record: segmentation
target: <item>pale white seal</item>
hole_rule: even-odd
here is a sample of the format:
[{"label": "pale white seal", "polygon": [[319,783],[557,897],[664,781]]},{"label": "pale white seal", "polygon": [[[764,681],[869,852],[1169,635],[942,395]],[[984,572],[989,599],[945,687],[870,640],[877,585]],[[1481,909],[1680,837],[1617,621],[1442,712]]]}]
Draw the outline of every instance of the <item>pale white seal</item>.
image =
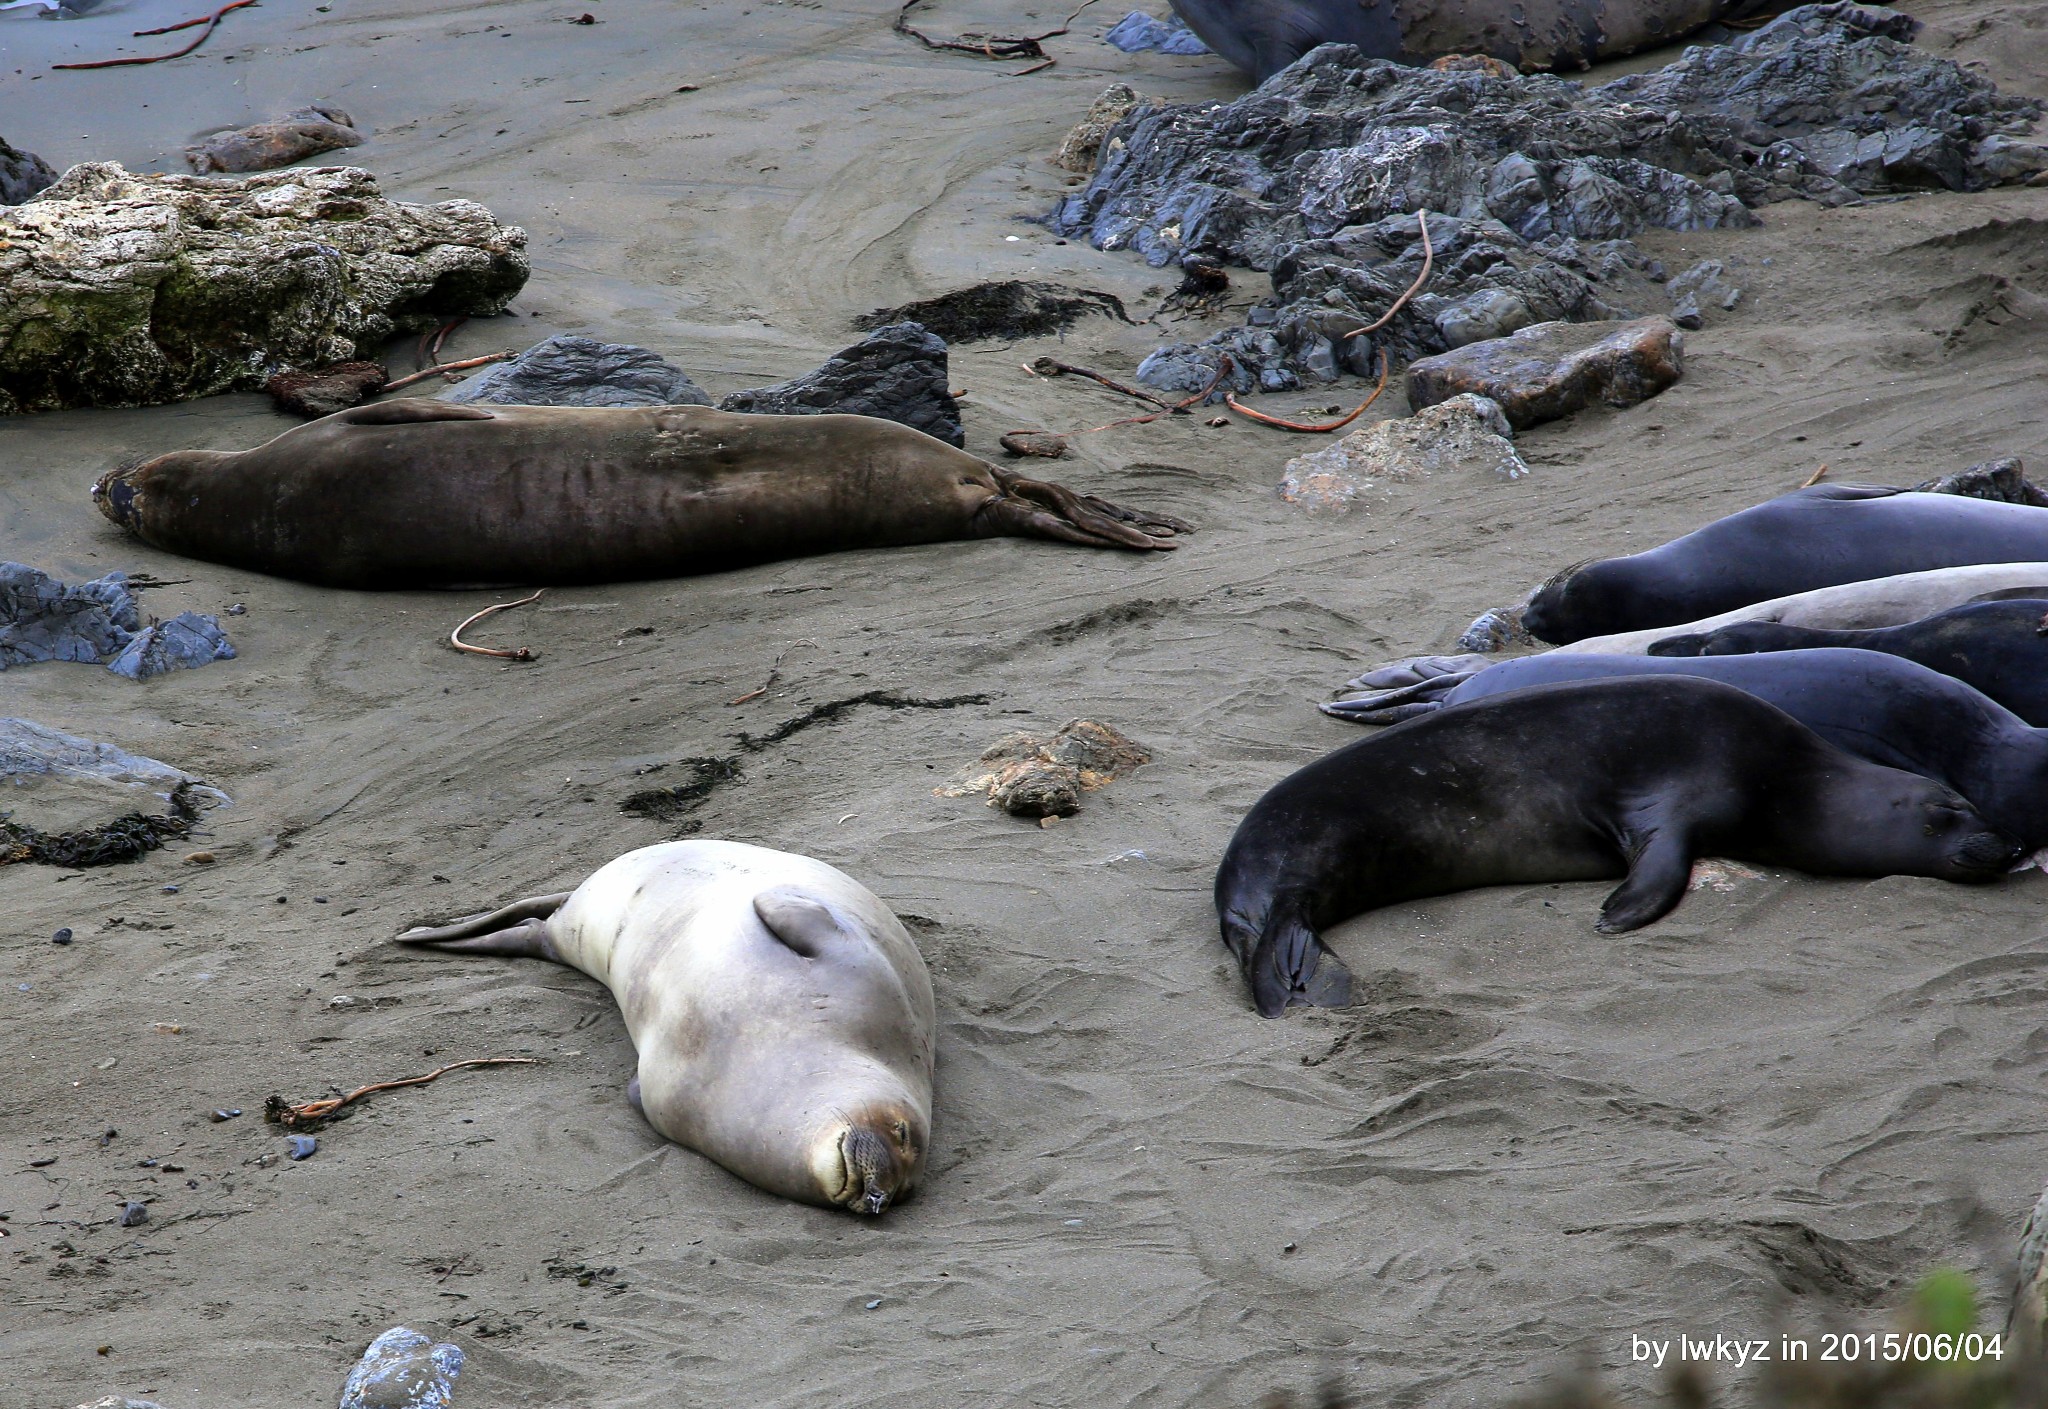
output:
[{"label": "pale white seal", "polygon": [[492,912],[402,933],[397,941],[472,953],[544,957],[580,970],[611,988],[640,1058],[628,1093],[653,1128],[763,1189],[795,1200],[875,1214],[909,1194],[921,1175],[930,1123],[936,1009],[927,968],[902,924],[879,898],[842,872],[815,859],[731,841],[691,840],[638,849],[603,866],[572,893],[529,898]]}]

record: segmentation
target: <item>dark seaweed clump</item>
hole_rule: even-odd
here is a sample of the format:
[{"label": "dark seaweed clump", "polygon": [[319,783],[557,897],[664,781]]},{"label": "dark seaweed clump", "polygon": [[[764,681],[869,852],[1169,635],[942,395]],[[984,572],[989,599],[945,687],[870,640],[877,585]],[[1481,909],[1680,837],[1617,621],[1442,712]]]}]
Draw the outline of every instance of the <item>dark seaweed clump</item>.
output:
[{"label": "dark seaweed clump", "polygon": [[53,834],[12,822],[7,814],[0,814],[0,864],[33,863],[77,869],[131,862],[173,840],[187,837],[201,814],[191,798],[192,783],[180,783],[170,795],[171,813],[159,815],[132,812],[93,828]]},{"label": "dark seaweed clump", "polygon": [[630,795],[620,804],[623,812],[660,822],[677,822],[700,807],[713,791],[724,784],[741,780],[741,771],[736,760],[705,757],[680,760],[681,764],[691,770],[690,782],[644,790]]},{"label": "dark seaweed clump", "polygon": [[1011,339],[1061,333],[1081,318],[1095,313],[1131,323],[1122,301],[1112,294],[1090,290],[1076,290],[1044,282],[1008,280],[987,282],[895,308],[877,310],[854,320],[857,327],[866,331],[902,321],[915,321],[949,343],[1002,338]]}]

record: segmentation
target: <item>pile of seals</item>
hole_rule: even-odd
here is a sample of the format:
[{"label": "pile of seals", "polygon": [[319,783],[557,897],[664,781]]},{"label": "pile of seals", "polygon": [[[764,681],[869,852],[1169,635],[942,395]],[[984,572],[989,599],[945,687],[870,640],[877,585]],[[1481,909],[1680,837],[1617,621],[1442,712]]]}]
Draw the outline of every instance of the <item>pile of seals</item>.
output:
[{"label": "pile of seals", "polygon": [[1261,1012],[1348,1002],[1351,978],[1317,931],[1372,907],[1484,884],[1627,876],[1603,907],[1598,929],[1616,933],[1655,921],[1683,898],[1693,858],[1708,854],[1835,875],[1909,874],[1983,883],[2048,845],[2048,507],[1874,486],[1824,484],[1787,494],[1640,553],[1565,567],[1532,594],[1521,619],[1531,635],[1560,649],[1490,665],[1482,657],[1413,659],[1360,676],[1326,714],[1391,728],[1307,767],[1269,791],[1237,830],[1215,882],[1223,939],[1242,964]]}]

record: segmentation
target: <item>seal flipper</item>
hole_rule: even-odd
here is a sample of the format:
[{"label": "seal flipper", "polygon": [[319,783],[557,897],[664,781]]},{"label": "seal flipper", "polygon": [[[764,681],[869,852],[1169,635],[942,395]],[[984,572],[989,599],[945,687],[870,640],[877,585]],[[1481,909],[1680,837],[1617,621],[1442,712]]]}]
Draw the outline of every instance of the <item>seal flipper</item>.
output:
[{"label": "seal flipper", "polygon": [[1633,856],[1627,879],[1606,898],[1596,928],[1601,933],[1619,933],[1641,928],[1663,917],[1676,907],[1684,895],[1691,873],[1691,849],[1688,838],[1677,829],[1661,828],[1648,831]]},{"label": "seal flipper", "polygon": [[756,915],[772,935],[790,950],[807,959],[816,959],[824,953],[826,946],[842,933],[842,926],[827,906],[795,889],[779,888],[762,892],[753,899]]},{"label": "seal flipper", "polygon": [[568,900],[573,891],[523,899],[497,910],[459,918],[440,926],[415,928],[396,935],[394,942],[412,945],[424,945],[457,952],[543,958],[562,963],[547,934],[547,919]]},{"label": "seal flipper", "polygon": [[1270,919],[1246,967],[1259,1013],[1267,1018],[1281,1016],[1289,1006],[1300,1005],[1332,1008],[1349,1006],[1353,1002],[1351,972],[1324,944],[1307,922],[1296,914]]},{"label": "seal flipper", "polygon": [[416,397],[353,408],[326,418],[347,425],[378,426],[495,419],[493,413],[476,407],[437,401],[426,397]]}]

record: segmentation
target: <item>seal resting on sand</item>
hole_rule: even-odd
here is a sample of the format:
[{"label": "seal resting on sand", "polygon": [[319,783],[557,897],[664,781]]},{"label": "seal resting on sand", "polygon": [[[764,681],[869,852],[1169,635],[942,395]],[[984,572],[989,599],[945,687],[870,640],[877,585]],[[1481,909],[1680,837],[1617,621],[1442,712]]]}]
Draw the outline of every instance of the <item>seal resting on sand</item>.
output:
[{"label": "seal resting on sand", "polygon": [[640,1059],[627,1095],[655,1129],[757,1186],[790,1199],[875,1215],[909,1195],[922,1173],[930,1124],[935,1010],[928,972],[908,933],[880,899],[843,873],[815,859],[729,841],[691,840],[636,849],[603,866],[573,892],[524,899],[496,911],[400,934],[397,942],[472,953],[541,957],[579,969],[612,989]]},{"label": "seal resting on sand", "polygon": [[2048,560],[2048,509],[1959,496],[1854,485],[1820,485],[1786,494],[1639,554],[1571,566],[1535,590],[1522,616],[1522,625],[1540,640],[1565,645],[1593,636],[1687,623],[1710,615],[1818,588],[1958,566]]},{"label": "seal resting on sand", "polygon": [[1007,535],[1051,538],[1093,547],[1167,549],[1188,524],[1138,513],[1000,468],[895,422],[851,415],[738,415],[692,405],[618,408],[476,406],[411,398],[348,410],[296,427],[243,452],[179,451],[108,472],[94,486],[95,503],[108,518],[152,545],[173,553],[331,586],[369,588],[609,581],[687,575],[830,551]]},{"label": "seal resting on sand", "polygon": [[2048,729],[2036,728],[1965,683],[1910,660],[1862,649],[1816,648],[1760,654],[1703,656],[1688,658],[1555,652],[1496,663],[1461,681],[1448,676],[1361,704],[1340,701],[1322,706],[1324,713],[1356,722],[1384,724],[1532,686],[1623,677],[1674,676],[1707,678],[1736,687],[1782,710],[1838,748],[1866,760],[1920,774],[1953,788],[1996,829],[2017,839],[2030,853],[2048,846]]},{"label": "seal resting on sand", "polygon": [[1627,877],[1603,904],[1598,930],[1623,933],[1660,919],[1682,899],[1694,857],[1712,855],[1836,876],[1926,875],[1961,881],[1993,880],[2021,853],[1952,791],[1926,778],[1852,757],[1756,697],[1716,681],[1678,676],[1541,686],[1437,711],[1341,749],[1278,783],[1252,808],[1230,843],[1216,877],[1215,900],[1224,942],[1240,960],[1262,1015],[1277,1016],[1293,1003],[1338,1007],[1350,1001],[1351,974],[1325,947],[1317,931],[1375,907],[1474,887]]},{"label": "seal resting on sand", "polygon": [[1769,622],[1734,623],[1701,633],[1668,636],[1649,645],[1649,656],[1679,658],[1844,648],[1874,651],[1906,659],[1969,685],[2032,726],[2048,725],[2048,593],[2041,596],[1974,602],[1901,625],[1865,630],[1820,629]]},{"label": "seal resting on sand", "polygon": [[1766,7],[1760,0],[1460,0],[1456,3],[1388,0],[1170,0],[1173,11],[1215,52],[1259,84],[1324,42],[1354,45],[1370,57],[1418,66],[1450,55],[1485,55],[1521,70],[1576,69],[1671,41],[1715,21],[1737,19]]}]

